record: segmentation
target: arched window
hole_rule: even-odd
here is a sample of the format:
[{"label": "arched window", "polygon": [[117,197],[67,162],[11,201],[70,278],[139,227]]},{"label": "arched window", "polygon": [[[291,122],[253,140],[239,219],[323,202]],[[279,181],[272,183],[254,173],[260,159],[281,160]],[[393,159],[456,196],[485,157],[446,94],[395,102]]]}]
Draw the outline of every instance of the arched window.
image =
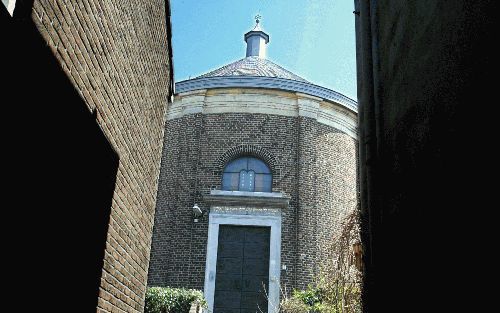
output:
[{"label": "arched window", "polygon": [[272,175],[270,169],[262,160],[252,157],[242,157],[229,162],[224,169],[222,181],[222,190],[237,191],[266,192],[271,192],[272,180]]}]

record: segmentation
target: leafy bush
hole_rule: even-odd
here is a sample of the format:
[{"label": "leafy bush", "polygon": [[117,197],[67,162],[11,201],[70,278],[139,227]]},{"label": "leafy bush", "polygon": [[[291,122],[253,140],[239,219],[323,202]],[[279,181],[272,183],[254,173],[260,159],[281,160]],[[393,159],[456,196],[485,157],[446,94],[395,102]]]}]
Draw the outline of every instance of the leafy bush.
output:
[{"label": "leafy bush", "polygon": [[343,220],[342,225],[342,233],[332,241],[328,249],[328,254],[319,272],[314,278],[315,283],[311,284],[304,290],[293,290],[292,294],[290,295],[282,290],[282,299],[275,313],[362,313],[362,293],[361,284],[363,272],[362,256],[363,252],[361,242],[359,226],[359,208]]},{"label": "leafy bush", "polygon": [[306,290],[294,290],[291,297],[285,295],[280,304],[279,313],[359,313],[362,311],[361,304],[361,291],[359,285],[338,279],[326,279],[323,277],[320,281],[313,285],[309,285]]},{"label": "leafy bush", "polygon": [[322,299],[318,289],[314,288],[310,285],[309,285],[307,289],[302,291],[300,290],[294,290],[291,298],[295,298],[301,301],[306,305],[308,306],[308,311],[311,312],[319,312],[321,311]]},{"label": "leafy bush", "polygon": [[361,298],[361,288],[359,284],[347,281],[337,278],[327,277],[330,279],[324,279],[317,284],[317,292],[325,305],[322,311],[324,313],[356,313],[362,311]]},{"label": "leafy bush", "polygon": [[192,289],[161,287],[148,287],[146,293],[144,313],[188,313],[192,303],[197,302],[202,308],[207,308],[207,303],[201,291]]},{"label": "leafy bush", "polygon": [[281,301],[280,306],[280,312],[285,313],[308,313],[310,308],[308,305],[307,305],[301,300],[297,298],[291,297],[290,298],[286,297]]}]

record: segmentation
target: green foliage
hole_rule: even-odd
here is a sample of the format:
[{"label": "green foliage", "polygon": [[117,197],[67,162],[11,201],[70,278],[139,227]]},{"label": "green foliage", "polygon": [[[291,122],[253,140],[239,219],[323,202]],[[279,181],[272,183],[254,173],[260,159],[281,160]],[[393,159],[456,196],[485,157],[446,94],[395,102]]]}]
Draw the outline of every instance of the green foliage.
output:
[{"label": "green foliage", "polygon": [[[362,245],[360,244],[359,223],[358,209],[345,219],[342,223],[342,232],[340,236],[333,240],[328,248],[329,257],[325,259],[319,272],[315,279],[315,283],[308,286],[306,290],[300,291],[295,290],[287,300],[297,299],[307,306],[307,313],[362,313],[361,289],[362,273]],[[305,313],[287,311],[285,306],[281,306],[281,313]],[[296,304],[293,308],[298,308]]]},{"label": "green foliage", "polygon": [[288,297],[290,298],[285,297],[281,302],[280,305],[280,312],[285,313],[308,313],[310,309],[311,308],[300,299],[293,297]]},{"label": "green foliage", "polygon": [[296,298],[300,300],[305,304],[311,307],[313,307],[320,303],[321,303],[321,299],[320,294],[319,294],[317,289],[310,285],[309,285],[306,290],[294,290],[292,296],[294,298]]},{"label": "green foliage", "polygon": [[317,285],[317,291],[324,304],[326,304],[322,311],[324,313],[349,313],[353,312],[356,313],[362,311],[361,300],[361,289],[359,284],[354,283],[342,280],[343,279],[329,277],[329,279],[322,279]]},{"label": "green foliage", "polygon": [[336,279],[327,279],[323,278],[317,283],[313,285],[309,285],[306,290],[294,290],[291,297],[285,297],[281,303],[280,308],[281,313],[361,313],[361,295],[359,285]]},{"label": "green foliage", "polygon": [[161,287],[148,287],[146,293],[144,313],[188,313],[192,303],[197,302],[202,308],[207,308],[207,303],[201,291],[192,289],[177,288]]}]

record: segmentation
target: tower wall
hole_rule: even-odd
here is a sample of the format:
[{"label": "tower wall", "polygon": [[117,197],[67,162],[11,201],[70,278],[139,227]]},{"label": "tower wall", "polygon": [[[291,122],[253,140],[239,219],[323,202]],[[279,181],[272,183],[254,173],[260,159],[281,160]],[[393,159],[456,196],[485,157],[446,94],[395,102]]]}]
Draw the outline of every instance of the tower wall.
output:
[{"label": "tower wall", "polygon": [[[282,193],[290,198],[289,206],[282,210],[281,264],[288,267],[281,272],[281,285],[290,291],[294,288],[306,286],[319,271],[320,265],[327,259],[330,244],[340,232],[342,219],[356,208],[356,115],[336,104],[302,94],[273,90],[228,88],[226,89],[202,90],[177,95],[174,102],[168,109],[165,138],[148,284],[202,289],[204,284],[208,222],[208,217],[201,218],[197,223],[193,222],[192,207],[196,202],[202,209],[209,209],[209,205],[202,198],[212,190],[221,188],[221,177],[226,155],[237,156],[251,150],[253,155],[265,159],[272,159],[273,191]],[[347,134],[332,126],[335,119],[354,132]]]}]

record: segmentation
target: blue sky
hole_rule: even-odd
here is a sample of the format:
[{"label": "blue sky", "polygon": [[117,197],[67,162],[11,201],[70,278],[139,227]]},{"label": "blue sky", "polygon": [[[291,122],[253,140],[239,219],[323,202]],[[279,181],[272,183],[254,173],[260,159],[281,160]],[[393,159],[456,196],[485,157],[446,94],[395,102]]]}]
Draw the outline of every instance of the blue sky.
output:
[{"label": "blue sky", "polygon": [[179,0],[171,0],[172,39],[175,82],[195,77],[245,57],[246,45],[243,38],[244,34],[255,26],[254,15],[262,15],[261,26],[271,37],[267,49],[267,58],[311,82],[334,90],[356,100],[355,28],[354,30],[353,0]]}]

